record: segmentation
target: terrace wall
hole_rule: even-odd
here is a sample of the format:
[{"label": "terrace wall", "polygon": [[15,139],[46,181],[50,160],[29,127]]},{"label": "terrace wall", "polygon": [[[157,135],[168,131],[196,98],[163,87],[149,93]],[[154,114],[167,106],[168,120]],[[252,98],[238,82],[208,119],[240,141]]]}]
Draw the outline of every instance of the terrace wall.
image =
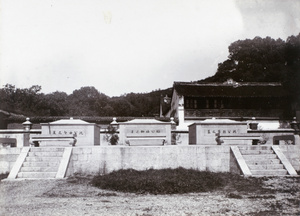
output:
[{"label": "terrace wall", "polygon": [[230,172],[229,160],[230,156],[228,146],[203,147],[193,146],[178,146],[146,147],[106,146],[108,147],[97,147],[73,148],[72,157],[69,166],[68,175],[75,173],[96,174],[100,173],[100,174],[112,172],[112,171],[122,169],[129,169],[144,170],[154,168],[152,169],[175,168],[179,167],[190,168],[200,170],[208,170],[216,172]]},{"label": "terrace wall", "polygon": [[[169,146],[138,147],[120,146],[97,146],[75,147],[73,149],[67,173],[68,176],[75,174],[73,173],[92,174],[102,174],[111,172],[115,170],[124,169],[134,169],[138,170],[172,168],[182,167],[200,170],[207,170],[215,172],[238,172],[236,165],[230,153],[230,146],[181,146],[171,145]],[[9,173],[22,149],[19,148],[0,147],[0,173]],[[285,146],[280,146],[280,148],[296,170],[300,170],[300,145],[287,145]]]}]

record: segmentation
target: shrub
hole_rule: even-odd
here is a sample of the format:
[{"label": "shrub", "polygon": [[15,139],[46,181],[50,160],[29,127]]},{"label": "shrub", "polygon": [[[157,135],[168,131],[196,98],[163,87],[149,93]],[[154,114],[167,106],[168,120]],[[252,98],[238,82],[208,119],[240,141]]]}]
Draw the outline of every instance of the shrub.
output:
[{"label": "shrub", "polygon": [[[207,171],[199,171],[191,169],[178,168],[176,169],[165,169],[157,170],[151,169],[144,171],[139,171],[131,169],[115,171],[109,174],[95,176],[91,182],[95,186],[104,189],[108,189],[117,191],[139,193],[164,194],[178,194],[194,192],[204,192],[216,190],[224,187],[228,185],[234,186],[236,181],[243,181],[248,182],[249,180],[237,175],[226,173],[214,173]],[[241,190],[233,189],[239,191]]]},{"label": "shrub", "polygon": [[0,181],[3,179],[7,178],[9,174],[10,173],[6,173],[4,174],[0,174]]},{"label": "shrub", "polygon": [[117,145],[118,141],[119,141],[119,137],[117,133],[117,129],[111,125],[109,125],[107,129],[106,135],[105,137],[106,141],[107,141],[112,145]]},{"label": "shrub", "polygon": [[231,198],[237,199],[241,199],[244,198],[240,195],[235,193],[229,193],[229,195],[228,193],[226,197]]}]

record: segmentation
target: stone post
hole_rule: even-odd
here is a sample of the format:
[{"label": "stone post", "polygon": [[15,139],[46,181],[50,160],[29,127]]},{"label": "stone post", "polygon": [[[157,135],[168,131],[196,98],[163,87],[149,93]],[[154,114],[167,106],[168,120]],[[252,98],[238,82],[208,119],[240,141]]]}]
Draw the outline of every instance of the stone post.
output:
[{"label": "stone post", "polygon": [[23,125],[23,131],[24,129],[23,138],[23,146],[29,146],[30,132],[30,131],[32,127],[32,123],[31,123],[29,118],[26,118],[26,121],[22,123]]},{"label": "stone post", "polygon": [[119,127],[119,125],[116,120],[118,119],[115,117],[114,117],[112,122],[109,124],[117,130]]},{"label": "stone post", "polygon": [[119,136],[117,130],[118,132],[119,126],[119,125],[116,120],[118,118],[114,117],[112,122],[109,124],[112,126],[112,130],[110,132],[109,130],[110,136],[109,141],[111,145],[117,145],[119,141]]},{"label": "stone post", "polygon": [[179,106],[178,109],[178,117],[179,125],[177,125],[181,128],[182,127],[183,129],[184,125],[184,107],[183,106]]},{"label": "stone post", "polygon": [[252,120],[249,124],[250,129],[253,130],[257,130],[258,128],[258,121],[257,123],[255,117],[252,117]]},{"label": "stone post", "polygon": [[176,124],[174,120],[174,117],[172,117],[170,118],[171,128],[171,145],[176,145]]},{"label": "stone post", "polygon": [[174,120],[174,117],[172,117],[170,118],[171,128],[172,130],[176,130],[176,124]]},{"label": "stone post", "polygon": [[298,132],[300,128],[299,127],[299,122],[296,121],[296,117],[294,117],[292,122],[290,124],[292,129],[293,129]]}]

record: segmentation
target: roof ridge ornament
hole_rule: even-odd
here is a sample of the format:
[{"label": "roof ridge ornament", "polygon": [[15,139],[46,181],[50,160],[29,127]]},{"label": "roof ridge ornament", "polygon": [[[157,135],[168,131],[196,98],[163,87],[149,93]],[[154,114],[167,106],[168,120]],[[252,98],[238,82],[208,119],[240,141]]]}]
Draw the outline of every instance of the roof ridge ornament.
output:
[{"label": "roof ridge ornament", "polygon": [[231,85],[235,88],[239,87],[241,85],[239,83],[235,81],[231,78],[228,78],[230,79],[226,79],[228,80],[223,83],[224,84]]}]

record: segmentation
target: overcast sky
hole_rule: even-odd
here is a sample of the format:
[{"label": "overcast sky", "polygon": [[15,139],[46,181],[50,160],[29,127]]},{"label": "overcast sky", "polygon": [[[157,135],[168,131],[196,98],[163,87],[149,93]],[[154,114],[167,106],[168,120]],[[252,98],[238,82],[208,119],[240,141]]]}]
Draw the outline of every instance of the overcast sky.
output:
[{"label": "overcast sky", "polygon": [[226,59],[228,55],[228,46],[233,42],[239,39],[254,38],[255,36],[287,39],[289,35],[297,35],[300,31],[300,0],[159,0],[24,0],[1,0],[0,39],[0,81],[1,87],[7,83],[12,84],[19,88],[28,88],[34,85],[41,85],[44,93],[63,91],[69,94],[74,90],[84,86],[93,86],[101,92],[110,96],[118,96],[122,94],[131,92],[140,93],[172,87],[174,81],[193,81],[202,79],[215,74],[218,64]]}]

